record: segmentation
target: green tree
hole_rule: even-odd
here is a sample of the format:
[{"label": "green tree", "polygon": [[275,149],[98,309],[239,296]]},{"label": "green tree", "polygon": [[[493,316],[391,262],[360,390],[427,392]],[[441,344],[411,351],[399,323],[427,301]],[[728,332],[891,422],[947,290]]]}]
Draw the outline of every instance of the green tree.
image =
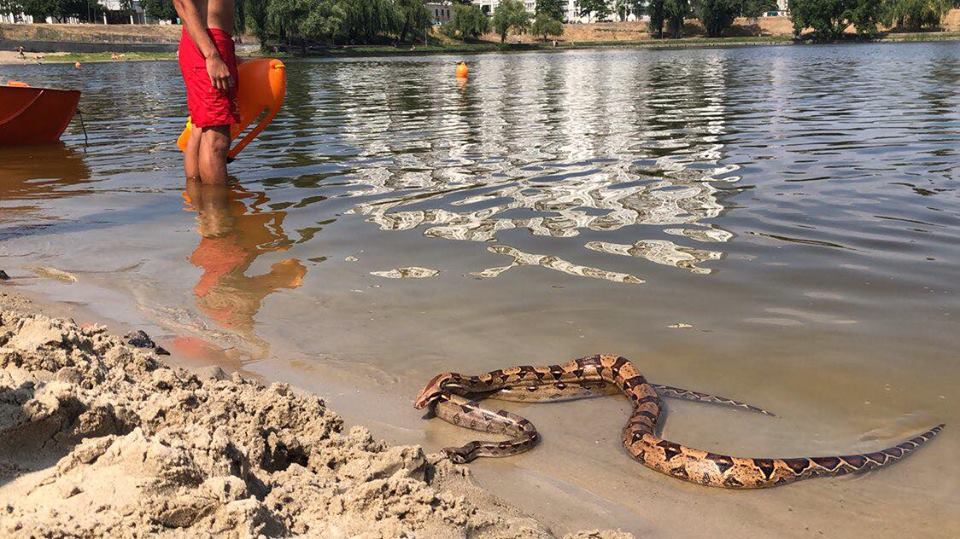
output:
[{"label": "green tree", "polygon": [[563,0],[536,0],[535,9],[535,14],[539,16],[544,14],[553,19],[559,21],[563,21],[565,18],[565,8],[566,2]]},{"label": "green tree", "polygon": [[877,0],[794,0],[791,4],[791,17],[794,27],[794,32],[797,36],[806,28],[813,28],[817,40],[834,40],[842,38],[846,27],[852,24],[860,36],[868,36],[876,33],[877,24],[881,18],[881,3]]},{"label": "green tree", "polygon": [[[247,24],[247,14],[246,10],[247,6],[246,1],[240,0],[235,2],[234,9],[235,9],[234,34],[241,37],[246,32]],[[143,0],[141,0],[142,4]]]},{"label": "green tree", "polygon": [[494,30],[500,35],[501,43],[505,42],[508,32],[512,29],[518,33],[522,33],[528,29],[530,25],[530,15],[526,10],[524,3],[520,0],[502,0],[493,12],[492,23]]},{"label": "green tree", "polygon": [[270,34],[287,43],[298,43],[305,51],[307,41],[333,42],[348,37],[347,30],[348,15],[344,6],[340,2],[327,0],[270,0],[266,6],[266,27]]},{"label": "green tree", "polygon": [[665,4],[665,0],[649,0],[645,10],[649,18],[648,24],[650,33],[659,39],[664,37],[664,27],[667,17]]},{"label": "green tree", "polygon": [[121,8],[117,11],[122,14],[127,15],[131,14],[133,10],[133,0],[119,0],[119,6]]},{"label": "green tree", "polygon": [[614,5],[614,12],[620,21],[625,21],[631,14],[638,17],[642,14],[643,8],[644,0],[615,0]]},{"label": "green tree", "polygon": [[791,20],[793,24],[795,35],[799,35],[806,28],[813,28],[820,40],[835,39],[841,37],[847,25],[846,18],[846,4],[850,0],[794,0],[791,5]]},{"label": "green tree", "polygon": [[399,41],[404,42],[408,35],[419,36],[425,35],[425,31],[431,25],[431,17],[429,12],[424,5],[424,0],[395,0],[398,10],[400,26],[398,37]]},{"label": "green tree", "polygon": [[883,21],[886,25],[914,31],[918,31],[925,28],[935,28],[939,26],[943,17],[953,6],[952,0],[888,0],[884,6]]},{"label": "green tree", "polygon": [[667,30],[673,39],[682,37],[683,26],[685,20],[690,13],[690,8],[688,0],[664,0],[664,12],[667,26]]},{"label": "green tree", "polygon": [[387,34],[395,34],[400,28],[400,11],[395,3],[390,0],[337,0],[346,15],[346,31],[348,40],[355,43],[369,43],[376,42],[378,37]]},{"label": "green tree", "polygon": [[599,22],[605,21],[612,13],[609,4],[607,0],[578,0],[578,12],[581,17],[586,16],[590,20],[594,19]]},{"label": "green tree", "polygon": [[741,0],[695,0],[694,9],[695,16],[700,20],[704,27],[708,37],[720,37],[723,31],[729,28],[742,9],[742,5]]},{"label": "green tree", "polygon": [[[96,2],[88,2],[88,0],[21,0],[18,4],[19,10],[34,17],[34,22],[39,23],[44,22],[46,17],[50,17],[57,22],[67,22],[68,18],[74,17],[86,20],[91,7],[96,5]],[[102,7],[96,10],[102,13]],[[123,7],[122,1],[120,6]]]},{"label": "green tree", "polygon": [[854,0],[850,8],[847,13],[847,17],[850,23],[853,24],[858,35],[862,37],[867,37],[875,35],[878,31],[877,28],[883,17],[882,6],[879,0]]},{"label": "green tree", "polygon": [[769,11],[774,11],[778,10],[778,3],[774,0],[743,0],[741,8],[741,16],[754,19],[760,17],[765,13]]},{"label": "green tree", "polygon": [[563,23],[556,19],[552,18],[549,14],[543,12],[536,15],[531,28],[531,33],[535,35],[542,36],[544,41],[548,40],[548,36],[559,36],[563,34]]},{"label": "green tree", "polygon": [[[349,21],[349,15],[347,9],[343,2],[326,0],[308,0],[314,4],[305,17],[296,21],[301,35],[312,40],[324,42],[336,42],[351,38],[348,27]],[[268,7],[274,2],[282,0],[269,0]]]},{"label": "green tree", "polygon": [[173,20],[178,17],[172,0],[142,0],[141,4],[147,16],[155,19],[168,20]]},{"label": "green tree", "polygon": [[265,48],[270,35],[267,19],[267,2],[263,0],[239,0],[244,3],[244,7],[247,29],[253,32],[261,43],[261,47]]},{"label": "green tree", "polygon": [[475,39],[481,35],[489,31],[490,26],[490,22],[479,6],[471,5],[454,5],[454,17],[450,24],[452,31],[456,32],[464,39],[471,38]]},{"label": "green tree", "polygon": [[20,0],[20,8],[22,12],[33,17],[35,23],[40,23],[44,22],[45,18],[52,15],[55,9],[56,0]]},{"label": "green tree", "polygon": [[102,22],[103,13],[107,10],[103,5],[99,3],[99,0],[86,0],[86,12],[82,14],[81,18],[89,22]]}]

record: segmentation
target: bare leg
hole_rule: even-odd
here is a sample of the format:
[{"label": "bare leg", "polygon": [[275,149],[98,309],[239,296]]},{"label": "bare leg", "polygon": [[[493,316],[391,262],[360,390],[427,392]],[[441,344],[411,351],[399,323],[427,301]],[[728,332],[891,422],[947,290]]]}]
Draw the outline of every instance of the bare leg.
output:
[{"label": "bare leg", "polygon": [[199,151],[199,171],[203,183],[225,185],[227,181],[227,156],[229,148],[229,126],[210,126],[202,129]]},{"label": "bare leg", "polygon": [[187,145],[184,151],[184,167],[185,175],[188,180],[193,179],[200,180],[199,157],[199,151],[202,131],[200,128],[192,127]]}]

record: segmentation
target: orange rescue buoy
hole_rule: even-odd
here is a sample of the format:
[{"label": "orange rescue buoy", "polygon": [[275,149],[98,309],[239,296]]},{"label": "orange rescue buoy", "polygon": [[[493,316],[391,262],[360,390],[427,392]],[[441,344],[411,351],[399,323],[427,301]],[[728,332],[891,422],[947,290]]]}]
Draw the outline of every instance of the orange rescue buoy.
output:
[{"label": "orange rescue buoy", "polygon": [[464,79],[468,78],[469,74],[469,70],[467,64],[462,61],[457,64],[456,73],[456,77],[459,79]]},{"label": "orange rescue buoy", "polygon": [[[232,159],[250,143],[273,119],[281,108],[286,92],[286,81],[285,66],[280,60],[263,58],[241,62],[238,67],[239,87],[237,95],[237,103],[241,123],[232,125],[230,131],[231,141],[235,140],[243,134],[242,138],[234,144],[227,154]],[[185,149],[190,136],[192,125],[189,117],[185,129],[176,142],[181,151]],[[244,134],[248,127],[259,118],[257,124]]]}]

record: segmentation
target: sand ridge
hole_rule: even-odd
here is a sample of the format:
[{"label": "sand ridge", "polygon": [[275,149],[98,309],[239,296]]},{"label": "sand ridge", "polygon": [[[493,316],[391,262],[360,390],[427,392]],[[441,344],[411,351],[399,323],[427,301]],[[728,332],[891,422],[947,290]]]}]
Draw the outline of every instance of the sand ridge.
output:
[{"label": "sand ridge", "polygon": [[[391,446],[376,440],[361,426],[346,429],[342,420],[317,396],[302,393],[282,384],[265,385],[216,368],[195,372],[166,366],[152,352],[131,347],[99,325],[81,327],[73,321],[38,315],[24,299],[0,293],[0,351],[0,535],[7,537],[61,537],[218,536],[233,537],[282,536],[390,538],[397,537],[433,537],[546,538],[554,535],[535,520],[518,513],[472,483],[467,469],[436,455],[426,455],[419,446]],[[591,531],[569,537],[623,539],[632,535],[611,531]]]}]

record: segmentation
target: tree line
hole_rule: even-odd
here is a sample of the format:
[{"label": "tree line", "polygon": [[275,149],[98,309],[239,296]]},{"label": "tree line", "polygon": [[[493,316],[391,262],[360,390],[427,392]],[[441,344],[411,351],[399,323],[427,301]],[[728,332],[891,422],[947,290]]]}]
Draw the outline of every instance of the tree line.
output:
[{"label": "tree line", "polygon": [[813,28],[815,38],[823,40],[836,40],[842,38],[846,29],[852,25],[858,37],[872,37],[878,33],[878,25],[901,30],[916,31],[937,29],[947,11],[954,7],[960,7],[960,3],[955,0],[792,0],[791,5],[791,15],[795,34],[799,35],[806,28]]},{"label": "tree line", "polygon": [[[340,44],[381,44],[424,40],[433,22],[423,0],[237,0],[237,32],[252,31],[264,42],[277,41],[305,46],[309,43]],[[948,9],[960,6],[960,0],[790,0],[791,17],[796,35],[810,27],[815,39],[834,40],[842,38],[846,29],[851,26],[861,38],[873,36],[879,27],[916,31],[937,28]],[[576,15],[591,21],[648,17],[650,32],[655,38],[678,38],[683,36],[685,21],[699,19],[708,37],[718,37],[731,27],[737,17],[755,18],[777,9],[776,0],[577,0]],[[468,41],[493,30],[503,43],[509,33],[529,33],[545,39],[562,35],[566,14],[566,0],[536,0],[534,13],[527,12],[522,0],[502,0],[490,16],[468,0],[451,0],[454,18],[442,27],[443,34]],[[96,0],[0,0],[0,12],[30,14],[39,22],[48,17],[64,23],[71,18],[92,22],[101,21],[106,9]],[[148,17],[159,19],[176,18],[172,0],[141,0]],[[132,0],[121,0],[122,13],[130,11]]]},{"label": "tree line", "polygon": [[[960,0],[790,0],[791,17],[797,37],[807,28],[813,29],[813,39],[834,40],[842,38],[847,27],[853,27],[859,37],[873,37],[881,26],[892,29],[914,31],[938,29],[943,17],[951,8],[960,7]],[[577,15],[592,21],[626,20],[631,14],[637,18],[648,16],[650,33],[657,38],[678,38],[683,36],[685,21],[698,19],[708,37],[721,37],[737,17],[756,18],[778,9],[776,0],[577,0]],[[529,32],[544,38],[562,35],[566,1],[562,0],[537,0],[534,14],[527,13],[521,0],[503,0],[490,18],[468,0],[455,5],[454,20],[444,28],[449,36],[472,40],[493,29],[503,42],[510,31],[517,33]]]},{"label": "tree line", "polygon": [[[836,40],[842,38],[846,29],[852,25],[859,37],[871,37],[877,34],[880,26],[888,28],[915,31],[937,29],[946,12],[960,4],[959,0],[790,0],[790,15],[795,35],[799,36],[807,28],[813,29],[813,39],[826,40]],[[694,18],[700,21],[708,37],[719,37],[730,28],[737,17],[756,18],[769,11],[778,10],[776,0],[649,0],[641,6],[639,13],[649,15],[650,32],[656,37],[682,37],[685,20]]]},{"label": "tree line", "polygon": [[534,13],[527,12],[524,2],[520,0],[501,0],[489,18],[478,6],[466,0],[454,1],[454,14],[452,20],[442,26],[441,31],[449,37],[467,40],[474,39],[492,30],[500,37],[501,43],[505,42],[508,33],[521,34],[529,32],[546,40],[550,36],[560,36],[563,32],[564,10],[565,0],[536,0]]},{"label": "tree line", "polygon": [[[312,42],[333,43],[387,43],[422,38],[432,23],[432,17],[424,5],[424,0],[236,0],[236,32],[251,31],[263,40],[278,40],[290,43]],[[97,0],[0,0],[0,12],[32,15],[37,23],[49,16],[56,22],[67,22],[71,17],[86,22],[99,22],[106,10]],[[152,19],[171,20],[177,17],[172,0],[140,0],[146,15]],[[121,13],[130,13],[132,0],[120,0]]]},{"label": "tree line", "polygon": [[305,41],[342,44],[396,43],[421,38],[431,25],[432,17],[425,7],[423,0],[243,0],[247,11],[245,15],[247,27],[256,33],[260,39],[273,38],[288,42]]},{"label": "tree line", "polygon": [[[103,15],[110,12],[97,0],[0,0],[0,13],[26,14],[32,16],[37,23],[42,23],[48,16],[55,22],[64,23],[73,18],[84,22],[102,22]],[[132,9],[132,0],[121,0],[119,14],[129,14]]]}]

